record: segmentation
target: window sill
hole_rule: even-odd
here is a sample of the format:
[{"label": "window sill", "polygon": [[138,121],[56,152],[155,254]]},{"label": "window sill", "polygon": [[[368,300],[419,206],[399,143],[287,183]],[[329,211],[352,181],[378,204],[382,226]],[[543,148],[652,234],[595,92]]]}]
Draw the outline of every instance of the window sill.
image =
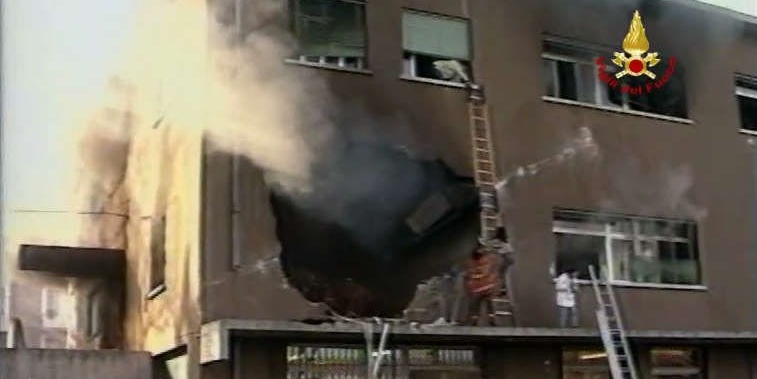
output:
[{"label": "window sill", "polygon": [[159,296],[160,294],[164,293],[166,289],[166,285],[164,284],[159,284],[150,290],[146,296],[145,295],[146,300],[152,300]]},{"label": "window sill", "polygon": [[542,96],[542,100],[547,102],[563,104],[583,107],[618,113],[645,117],[655,119],[685,124],[693,124],[694,120],[645,112],[632,110],[626,110],[621,108],[602,105],[594,104],[548,96]]},{"label": "window sill", "polygon": [[365,69],[352,68],[346,67],[342,67],[335,65],[310,62],[304,62],[299,60],[293,59],[285,59],[284,62],[288,64],[298,65],[303,66],[330,70],[368,75],[372,75],[373,71]]},{"label": "window sill", "polygon": [[433,79],[427,78],[417,77],[406,75],[401,75],[399,78],[403,80],[424,83],[438,85],[447,87],[462,88],[466,88],[466,85],[462,83]]},{"label": "window sill", "polygon": [[[644,288],[651,289],[678,290],[701,291],[707,291],[708,287],[704,285],[695,285],[673,284],[651,283],[639,283],[620,281],[610,281],[610,284],[614,287]],[[581,285],[586,285],[588,286],[592,284],[590,280],[577,280],[576,282]]]},{"label": "window sill", "polygon": [[757,130],[741,129],[739,131],[740,133],[752,136],[757,136]]}]

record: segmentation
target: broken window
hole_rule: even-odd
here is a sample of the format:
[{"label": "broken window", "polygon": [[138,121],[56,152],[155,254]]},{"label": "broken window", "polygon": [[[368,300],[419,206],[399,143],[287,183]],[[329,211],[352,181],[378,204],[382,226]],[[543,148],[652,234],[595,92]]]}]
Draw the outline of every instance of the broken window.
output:
[{"label": "broken window", "polygon": [[586,348],[574,347],[569,348],[565,347],[562,350],[562,379],[611,379],[610,370],[605,351],[599,347],[590,347]]},{"label": "broken window", "polygon": [[705,379],[704,360],[704,355],[702,349],[692,348],[653,348],[650,352],[652,371],[652,377],[656,379]]},{"label": "broken window", "polygon": [[[475,358],[475,350],[462,348],[408,347],[399,347],[386,349],[379,375],[381,379],[423,379],[428,378],[477,379],[481,378],[481,373]],[[367,378],[368,360],[365,346],[357,345],[289,345],[287,349],[287,379],[314,378]],[[372,352],[373,358],[377,358],[377,352]]]},{"label": "broken window", "polygon": [[588,267],[602,268],[610,280],[617,283],[634,283],[696,285],[701,283],[697,243],[696,225],[692,222],[684,221],[598,214],[587,212],[561,210],[555,213],[553,225],[557,251],[556,270],[577,269],[580,279],[590,279]]},{"label": "broken window", "polygon": [[347,68],[361,69],[366,67],[365,7],[363,2],[347,0],[290,0],[290,9],[293,32],[298,42],[297,60],[302,62]]},{"label": "broken window", "polygon": [[470,62],[469,31],[468,21],[444,16],[408,11],[404,11],[402,20],[403,36],[403,76],[414,78],[421,78],[464,83],[470,78]]},{"label": "broken window", "polygon": [[[595,61],[597,57],[608,55],[601,52],[546,40],[543,45],[542,64],[544,69],[545,95],[551,97],[593,104],[608,106],[621,106],[623,99],[611,99],[610,94],[610,87],[599,79],[598,71]],[[613,68],[608,65],[608,70]]]},{"label": "broken window", "polygon": [[148,300],[154,298],[165,290],[166,249],[165,245],[166,223],[166,217],[164,216],[150,218],[151,225],[150,232],[150,274],[149,292],[147,295]]},{"label": "broken window", "polygon": [[736,94],[741,122],[741,131],[752,134],[757,134],[757,78],[747,78],[743,77],[736,80]]},{"label": "broken window", "polygon": [[[681,118],[686,118],[688,114],[685,87],[683,79],[683,68],[680,62],[676,62],[668,81],[658,87],[655,83],[661,80],[665,75],[670,63],[667,59],[663,59],[651,70],[656,74],[656,78],[652,79],[645,76],[635,77],[627,75],[618,80],[619,85],[615,88],[610,90],[613,103],[621,105],[626,110],[632,110]],[[640,88],[640,94],[630,94],[626,91],[621,90],[622,86],[628,86],[632,88]],[[647,84],[652,84],[651,90],[646,88]]]},{"label": "broken window", "polygon": [[[548,40],[544,42],[542,57],[545,96],[626,110],[632,110],[683,118],[687,117],[687,110],[682,70],[680,62],[676,62],[674,71],[669,80],[659,88],[655,87],[648,94],[645,86],[655,81],[645,76],[637,77],[627,75],[619,79],[617,85],[613,87],[601,80],[596,61],[597,57],[602,57],[606,63],[605,70],[612,79],[620,69],[610,61],[612,55],[603,49],[580,46],[573,44]],[[656,79],[661,79],[665,73],[669,64],[667,60],[662,60],[652,69],[657,75]],[[620,89],[624,86],[637,87],[641,86],[644,90],[639,94],[631,94]]]}]

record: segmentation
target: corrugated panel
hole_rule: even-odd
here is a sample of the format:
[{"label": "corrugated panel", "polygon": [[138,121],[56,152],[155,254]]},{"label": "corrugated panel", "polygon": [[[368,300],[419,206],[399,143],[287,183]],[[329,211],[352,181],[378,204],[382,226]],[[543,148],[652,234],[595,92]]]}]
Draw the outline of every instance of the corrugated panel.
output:
[{"label": "corrugated panel", "polygon": [[7,379],[52,379],[65,378],[88,379],[152,379],[151,357],[148,353],[138,352],[108,351],[45,350],[33,349],[0,349],[0,378]]}]

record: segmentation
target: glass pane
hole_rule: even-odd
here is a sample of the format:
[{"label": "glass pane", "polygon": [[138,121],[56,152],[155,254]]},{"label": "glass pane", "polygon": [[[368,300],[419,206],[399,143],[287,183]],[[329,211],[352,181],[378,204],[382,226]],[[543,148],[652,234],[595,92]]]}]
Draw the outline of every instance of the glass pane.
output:
[{"label": "glass pane", "polygon": [[461,60],[469,60],[469,48],[468,25],[467,21],[411,12],[404,12],[403,17],[403,46],[404,50],[417,53]]},{"label": "glass pane", "polygon": [[295,34],[298,39],[300,50],[299,55],[312,56],[355,57],[365,57],[365,40],[364,9],[363,5],[349,2],[326,0],[294,0],[293,5]]},{"label": "glass pane", "polygon": [[630,236],[634,233],[633,224],[631,220],[620,220],[616,221],[611,221],[611,232],[616,233],[626,234]]},{"label": "glass pane", "polygon": [[661,268],[661,283],[677,284],[678,269],[675,258],[676,248],[675,243],[666,241],[658,241],[659,260]]},{"label": "glass pane", "polygon": [[632,281],[636,282],[651,283],[659,283],[661,275],[656,242],[650,241],[639,241],[639,249],[633,258],[632,264]]},{"label": "glass pane", "polygon": [[577,64],[577,93],[578,101],[594,104],[598,104],[597,93],[597,70],[593,64]]},{"label": "glass pane", "polygon": [[571,100],[578,100],[577,91],[576,65],[573,63],[562,61],[556,61],[557,66],[559,85],[559,92],[558,97]]},{"label": "glass pane", "polygon": [[652,365],[655,367],[697,367],[700,365],[699,352],[697,349],[689,348],[656,348],[651,350],[651,355]]},{"label": "glass pane", "polygon": [[743,96],[739,96],[738,99],[739,108],[739,112],[741,119],[741,125],[742,129],[757,131],[757,99],[752,98]]},{"label": "glass pane", "polygon": [[545,88],[545,95],[555,97],[557,96],[557,89],[555,80],[556,74],[556,62],[552,60],[547,59],[543,59],[542,63],[543,69],[543,76]]},{"label": "glass pane", "polygon": [[556,227],[577,229],[586,231],[603,232],[605,231],[605,220],[599,215],[576,212],[564,212],[560,211],[555,214],[554,219],[554,226]]},{"label": "glass pane", "polygon": [[590,279],[589,266],[600,267],[600,255],[604,255],[604,251],[605,237],[558,233],[555,232],[557,253],[556,267],[557,273],[572,269],[577,270],[579,279]]},{"label": "glass pane", "polygon": [[604,351],[600,349],[563,349],[562,356],[562,379],[610,379],[609,368],[606,355]]},{"label": "glass pane", "polygon": [[617,280],[632,281],[633,279],[631,265],[633,257],[633,241],[625,240],[618,240],[616,239],[611,241],[613,272],[612,280]]}]

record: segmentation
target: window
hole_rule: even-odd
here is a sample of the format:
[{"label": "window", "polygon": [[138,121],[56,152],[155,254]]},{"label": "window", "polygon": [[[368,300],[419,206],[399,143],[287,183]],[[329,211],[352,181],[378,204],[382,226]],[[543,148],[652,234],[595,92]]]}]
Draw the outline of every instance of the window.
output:
[{"label": "window", "polygon": [[[386,350],[379,378],[386,379],[418,379],[433,378],[466,379],[481,379],[480,369],[475,362],[475,351],[471,349],[455,348],[435,348],[399,347]],[[359,378],[366,377],[367,361],[365,346],[335,345],[289,345],[287,349],[287,379],[298,379],[327,377],[348,378]],[[373,352],[374,359],[377,353]]]},{"label": "window", "polygon": [[757,79],[737,78],[736,83],[736,93],[741,121],[741,130],[753,134],[757,134]]},{"label": "window", "polygon": [[415,78],[420,78],[463,83],[470,77],[470,54],[468,21],[442,16],[408,11],[404,11],[402,20],[403,36],[403,76]]},{"label": "window", "polygon": [[651,357],[652,375],[654,379],[705,379],[704,359],[704,355],[701,349],[689,348],[653,348],[650,352]]},{"label": "window", "polygon": [[[607,54],[562,44],[546,41],[543,46],[542,63],[544,71],[545,89],[547,96],[593,104],[609,106],[621,106],[623,99],[611,99],[610,92],[610,87],[600,80],[595,62],[596,58]],[[608,65],[608,70],[613,68]]]},{"label": "window", "polygon": [[696,226],[693,222],[662,219],[611,215],[577,211],[560,210],[555,212],[553,226],[557,250],[557,270],[576,269],[581,279],[589,279],[588,266],[601,267],[612,282],[693,285],[701,284],[697,245]]},{"label": "window", "polygon": [[103,314],[102,316],[103,296],[103,290],[99,288],[91,292],[87,299],[87,335],[90,337],[98,337],[102,332]]},{"label": "window", "polygon": [[149,285],[150,291],[147,296],[148,300],[154,298],[165,290],[166,247],[165,246],[166,222],[166,216],[149,218],[151,223],[150,236],[150,281]]},{"label": "window", "polygon": [[611,379],[607,356],[604,350],[600,348],[563,348],[562,353],[562,379]]},{"label": "window", "polygon": [[[620,89],[624,85],[633,87],[646,85],[650,80],[645,77],[625,76],[618,80],[618,85],[614,88],[603,82],[599,76],[598,68],[595,62],[598,57],[604,57],[606,64],[605,70],[613,76],[620,69],[610,62],[611,54],[604,49],[580,47],[573,44],[550,41],[544,41],[542,59],[545,92],[546,96],[625,110],[631,110],[682,118],[686,117],[687,112],[680,63],[676,63],[674,73],[665,85],[654,89],[651,93],[631,94]],[[654,69],[660,78],[667,68],[669,62],[663,59]]]},{"label": "window", "polygon": [[42,320],[42,326],[45,328],[58,328],[63,329],[67,328],[71,325],[74,315],[74,300],[72,296],[68,294],[67,290],[63,288],[47,287],[42,288],[42,302],[41,306]]},{"label": "window", "polygon": [[345,68],[362,69],[366,67],[365,59],[366,54],[365,11],[363,2],[344,0],[290,0],[290,9],[293,32],[298,42],[297,61]]}]

